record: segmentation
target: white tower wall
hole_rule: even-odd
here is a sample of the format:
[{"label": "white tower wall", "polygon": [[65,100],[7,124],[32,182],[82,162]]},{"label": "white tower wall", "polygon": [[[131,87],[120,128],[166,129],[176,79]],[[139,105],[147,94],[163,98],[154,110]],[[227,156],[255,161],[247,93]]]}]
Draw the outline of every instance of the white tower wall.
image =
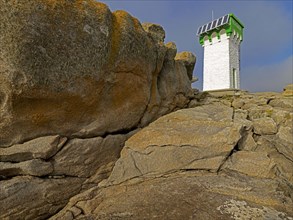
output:
[{"label": "white tower wall", "polygon": [[211,42],[207,39],[204,40],[204,62],[203,85],[203,91],[211,90],[226,89],[234,88],[238,89],[240,85],[239,72],[240,72],[239,65],[239,54],[240,40],[236,33],[234,33],[230,36],[227,36],[226,31],[224,30],[220,32],[220,40],[214,33]]},{"label": "white tower wall", "polygon": [[239,89],[240,87],[240,45],[240,41],[239,36],[235,33],[232,34],[229,40],[230,43],[229,44],[230,64],[230,88],[232,88]]}]

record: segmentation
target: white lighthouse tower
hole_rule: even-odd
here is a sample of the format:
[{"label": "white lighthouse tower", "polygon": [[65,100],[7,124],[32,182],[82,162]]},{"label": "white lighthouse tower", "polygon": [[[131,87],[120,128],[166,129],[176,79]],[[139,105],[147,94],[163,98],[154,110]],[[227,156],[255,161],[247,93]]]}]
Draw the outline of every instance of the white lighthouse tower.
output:
[{"label": "white lighthouse tower", "polygon": [[243,31],[244,25],[232,14],[228,14],[210,22],[198,28],[197,35],[199,38],[200,43],[204,49],[203,81],[203,91],[234,89],[240,89],[240,44],[243,39]]}]

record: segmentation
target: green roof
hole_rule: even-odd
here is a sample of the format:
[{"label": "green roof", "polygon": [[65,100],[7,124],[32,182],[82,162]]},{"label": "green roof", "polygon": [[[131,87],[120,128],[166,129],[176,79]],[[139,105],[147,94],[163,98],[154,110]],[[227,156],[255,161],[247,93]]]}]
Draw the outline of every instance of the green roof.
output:
[{"label": "green roof", "polygon": [[244,26],[243,24],[234,14],[230,13],[201,26],[198,29],[197,34],[199,37],[200,42],[203,46],[204,40],[203,40],[207,35],[209,38],[211,42],[211,37],[212,33],[216,32],[219,39],[220,36],[219,33],[222,29],[226,29],[226,33],[229,37],[233,32],[236,32],[240,37],[241,42],[243,39],[243,32]]}]

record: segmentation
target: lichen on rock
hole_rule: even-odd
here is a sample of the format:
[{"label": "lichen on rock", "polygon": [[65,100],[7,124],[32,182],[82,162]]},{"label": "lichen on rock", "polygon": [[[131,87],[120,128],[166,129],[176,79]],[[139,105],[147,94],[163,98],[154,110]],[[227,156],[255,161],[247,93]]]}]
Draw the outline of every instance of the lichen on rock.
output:
[{"label": "lichen on rock", "polygon": [[196,57],[190,52],[177,53],[175,42],[164,43],[166,33],[161,25],[148,23],[142,24],[134,17],[123,10],[111,12],[105,4],[90,0],[1,0],[0,5],[0,207],[0,219],[200,219],[246,219],[260,218],[292,220],[293,194],[293,120],[291,86],[287,86],[283,93],[244,93],[216,95],[191,89],[192,75]]},{"label": "lichen on rock", "polygon": [[[174,42],[171,48],[164,44],[165,31],[160,25],[148,24],[142,25],[135,17],[124,11],[111,12],[105,4],[90,0],[46,0],[10,1],[2,0],[0,6],[0,178],[2,189],[1,195],[5,195],[0,202],[0,218],[29,218],[40,219],[47,218],[55,213],[66,204],[70,197],[96,184],[108,177],[126,140],[138,130],[163,115],[183,107],[187,106],[194,93],[184,64],[174,60],[177,51]],[[23,201],[30,193],[34,194],[33,201]],[[32,202],[24,209],[20,208],[28,202]],[[17,186],[21,186],[21,190],[17,190]],[[10,192],[16,190],[15,194]]]},{"label": "lichen on rock", "polygon": [[[160,41],[154,41],[152,36],[154,25],[149,24],[150,28],[146,31],[137,19],[124,11],[111,12],[106,5],[91,0],[83,1],[57,1],[41,0],[24,2],[18,0],[14,1],[1,1],[0,6],[1,31],[0,74],[1,80],[0,99],[1,103],[0,146],[5,147],[42,136],[58,134],[69,137],[91,137],[124,130],[130,130],[140,126],[146,110],[150,104],[153,105],[151,100],[156,99],[156,105],[161,106],[162,100],[171,99],[167,96],[161,97],[157,83],[162,73],[167,71],[169,78],[174,78],[169,86],[174,88],[174,92],[183,95],[183,106],[188,102],[191,91],[191,85],[186,75],[186,68],[179,63],[170,67],[166,71],[163,64],[167,59],[174,63],[174,57],[166,57],[167,48],[162,44],[163,36]],[[172,99],[161,107],[167,108],[160,116],[175,109],[178,103]],[[151,117],[145,117],[142,124],[145,125],[158,116],[158,110],[151,113]],[[180,85],[172,85],[177,80],[182,80]],[[156,25],[157,29],[164,33],[163,27]]]}]

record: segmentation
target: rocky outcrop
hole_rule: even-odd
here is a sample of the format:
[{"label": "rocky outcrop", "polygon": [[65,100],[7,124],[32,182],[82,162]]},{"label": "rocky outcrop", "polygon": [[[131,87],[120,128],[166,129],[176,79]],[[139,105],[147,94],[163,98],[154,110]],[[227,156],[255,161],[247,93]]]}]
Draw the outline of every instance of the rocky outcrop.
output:
[{"label": "rocky outcrop", "polygon": [[65,208],[50,219],[79,219],[86,218],[109,219],[225,219],[284,219],[288,220],[293,218],[293,178],[292,174],[293,166],[292,154],[293,144],[293,110],[283,105],[276,106],[275,103],[283,99],[283,103],[292,100],[276,93],[246,94],[215,97],[207,94],[203,99],[198,98],[196,107],[177,111],[160,118],[131,137],[126,143],[108,179],[101,182],[96,186],[85,192],[72,198]]},{"label": "rocky outcrop", "polygon": [[[216,97],[206,93],[195,94],[190,85],[196,56],[188,52],[178,54],[175,43],[164,43],[165,33],[161,26],[148,23],[141,25],[139,21],[124,11],[110,12],[106,5],[90,0],[31,0],[25,1],[0,1],[0,219],[184,219],[293,219],[293,142],[292,138],[293,126],[292,98],[288,93],[291,87],[287,87],[282,95],[277,93],[239,94]],[[189,105],[189,109],[179,110]]]},{"label": "rocky outcrop", "polygon": [[56,179],[43,179],[30,176],[20,176],[6,181],[1,181],[0,194],[0,206],[1,210],[0,217],[2,219],[46,219],[66,205],[67,201],[73,196],[80,192],[83,179],[71,177]]},{"label": "rocky outcrop", "polygon": [[[67,141],[59,136],[53,136],[40,138],[7,148],[2,148],[0,152],[1,157],[0,168],[1,195],[0,206],[0,219],[21,219],[26,216],[30,219],[44,219],[52,215],[66,204],[69,198],[82,191],[96,185],[102,180],[107,178],[115,162],[119,157],[120,152],[125,142],[133,133],[121,135],[109,135],[104,138],[100,137],[81,139],[75,138]],[[27,203],[31,203],[23,210],[22,206]]]},{"label": "rocky outcrop", "polygon": [[[77,0],[69,1],[30,0],[25,2],[18,0],[16,1],[1,1],[0,6],[1,34],[0,49],[0,110],[1,123],[0,128],[0,146],[9,146],[43,136],[58,135],[69,137],[89,137],[102,136],[109,133],[130,130],[148,124],[151,120],[171,111],[179,104],[186,104],[192,94],[190,81],[187,74],[193,71],[186,68],[183,63],[174,61],[175,54],[170,55],[170,50],[175,51],[163,43],[165,32],[159,25],[147,24],[142,26],[137,19],[123,11],[110,12],[106,5],[93,0],[81,1]],[[171,94],[164,94],[167,90],[159,84],[172,87]],[[165,108],[159,114],[160,108]]]},{"label": "rocky outcrop", "polygon": [[[151,178],[146,180],[138,179],[136,183],[125,185],[118,185],[102,189],[97,187],[91,189],[91,191],[79,195],[71,199],[66,209],[50,219],[101,219],[105,220],[116,219],[170,219],[174,220],[185,219],[197,219],[201,220],[210,219],[235,219],[239,220],[244,219],[291,219],[292,212],[285,212],[284,206],[288,211],[292,207],[288,197],[279,192],[283,185],[269,179],[260,179],[254,178],[244,175],[205,175],[191,171],[187,172],[182,172],[175,175],[162,176],[161,178]],[[280,203],[281,199],[286,205]]]},{"label": "rocky outcrop", "polygon": [[291,84],[287,85],[284,89],[283,94],[283,96],[289,96],[287,97],[293,96],[293,84]]},{"label": "rocky outcrop", "polygon": [[30,0],[25,2],[18,0],[14,1],[0,1],[0,178],[1,184],[0,219],[46,219],[65,206],[71,197],[90,188],[109,176],[126,140],[140,129],[159,117],[180,108],[186,107],[194,94],[189,77],[193,63],[188,66],[182,61],[175,61],[177,51],[175,43],[164,44],[165,32],[161,26],[148,23],[141,25],[139,21],[124,11],[111,12],[106,5],[93,0],[73,1]]},{"label": "rocky outcrop", "polygon": [[177,51],[175,43],[164,43],[165,31],[161,26],[149,23],[141,25],[139,21],[124,11],[111,12],[106,5],[92,0],[57,1],[53,0],[0,1],[0,182],[0,219],[46,219],[65,206],[71,197],[92,187],[109,176],[126,140],[143,127],[163,115],[187,106],[194,94],[189,77],[194,60],[187,65],[182,61],[175,61]]},{"label": "rocky outcrop", "polygon": [[175,60],[182,61],[186,67],[188,76],[191,81],[193,78],[193,70],[196,62],[196,58],[192,53],[188,52],[183,52],[176,54]]},{"label": "rocky outcrop", "polygon": [[[241,137],[241,133],[243,129],[242,125],[232,123],[232,109],[223,105],[218,106],[219,105],[206,105],[197,109],[180,110],[175,113],[162,117],[134,136],[127,141],[119,159],[114,168],[108,181],[110,185],[114,184],[118,184],[135,177],[152,175],[151,176],[160,175],[182,170],[203,169],[217,172],[223,162],[237,144]],[[217,120],[212,120],[220,115],[225,117]],[[214,111],[218,111],[218,115],[213,115]]]}]

